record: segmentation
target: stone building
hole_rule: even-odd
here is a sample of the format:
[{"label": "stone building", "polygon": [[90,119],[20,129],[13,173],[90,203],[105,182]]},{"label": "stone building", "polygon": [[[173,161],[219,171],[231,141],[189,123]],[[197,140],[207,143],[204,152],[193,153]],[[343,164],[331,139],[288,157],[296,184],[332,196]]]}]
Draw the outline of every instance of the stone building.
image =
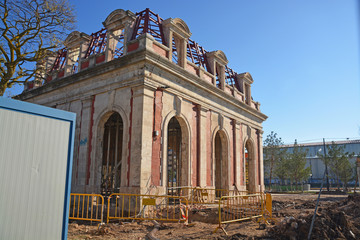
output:
[{"label": "stone building", "polygon": [[65,42],[65,48],[55,53],[50,53],[44,61],[38,64],[46,69],[46,74],[27,84],[23,93],[19,95],[18,99],[77,113],[77,117],[72,182],[72,192],[89,193],[122,192],[164,194],[169,187],[190,186],[197,186],[221,189],[234,189],[254,191],[263,191],[262,122],[268,117],[260,112],[260,104],[254,101],[251,95],[251,86],[253,79],[249,73],[238,74],[228,67],[228,61],[222,50],[208,52],[196,42],[190,39],[191,33],[186,23],[178,18],[164,20],[148,9],[136,14],[119,9],[112,12],[103,23],[104,29],[90,35],[77,31],[70,33]]}]

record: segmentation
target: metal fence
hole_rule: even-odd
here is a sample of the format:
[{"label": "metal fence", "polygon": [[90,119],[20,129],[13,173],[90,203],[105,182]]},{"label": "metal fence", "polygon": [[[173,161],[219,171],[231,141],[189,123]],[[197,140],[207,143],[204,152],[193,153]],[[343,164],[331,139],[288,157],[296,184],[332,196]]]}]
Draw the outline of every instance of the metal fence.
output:
[{"label": "metal fence", "polygon": [[221,189],[210,188],[192,187],[175,187],[173,188],[169,188],[168,190],[168,194],[171,195],[176,195],[184,197],[188,199],[189,204],[217,204],[219,200],[222,196],[226,196],[245,195],[249,193],[246,191],[233,190]]},{"label": "metal fence", "polygon": [[[97,194],[84,194],[72,193],[70,198],[69,219],[100,222],[104,220],[104,212],[106,212],[107,223],[112,220],[152,220],[172,222],[179,222],[188,223],[188,216],[189,202],[192,204],[218,204],[219,220],[219,225],[214,232],[220,228],[226,233],[223,227],[224,224],[257,218],[261,218],[266,221],[272,218],[272,199],[271,194],[258,193],[254,194],[246,194],[246,192],[212,189],[186,187],[188,188],[181,188],[178,193],[186,194],[186,196],[152,195],[138,194],[129,194],[115,193],[110,195],[107,200],[107,205],[105,210],[105,205],[104,196]],[[233,195],[237,193],[242,195]],[[224,194],[230,194],[226,197]]]},{"label": "metal fence", "polygon": [[109,196],[107,208],[107,222],[114,220],[151,220],[175,222],[182,222],[187,223],[188,219],[188,201],[185,197],[173,196],[150,195],[134,194],[130,194],[114,193]]},{"label": "metal fence", "polygon": [[71,193],[70,198],[69,219],[78,220],[92,221],[103,222],[104,199],[102,195],[96,194],[85,194]]},{"label": "metal fence", "polygon": [[220,198],[218,211],[219,213],[219,225],[214,232],[215,232],[219,229],[223,230],[225,234],[227,234],[224,228],[223,229],[223,224],[241,221],[257,218],[264,217],[265,207],[265,198],[264,194],[260,193],[261,194],[256,194],[233,196],[224,196]]}]

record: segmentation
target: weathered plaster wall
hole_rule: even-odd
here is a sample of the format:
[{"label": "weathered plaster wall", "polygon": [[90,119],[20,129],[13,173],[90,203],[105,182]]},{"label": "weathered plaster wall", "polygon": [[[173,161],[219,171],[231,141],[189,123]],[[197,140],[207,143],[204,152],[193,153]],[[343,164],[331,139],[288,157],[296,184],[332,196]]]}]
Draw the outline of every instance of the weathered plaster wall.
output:
[{"label": "weathered plaster wall", "polygon": [[253,106],[249,106],[232,96],[233,90],[226,88],[226,91],[218,88],[211,82],[204,80],[208,73],[189,71],[169,61],[166,54],[158,55],[159,49],[153,49],[153,40],[146,35],[138,40],[139,44],[127,56],[83,70],[79,74],[52,81],[49,85],[28,94],[27,101],[71,111],[77,113],[74,161],[73,192],[99,192],[100,188],[104,124],[113,112],[118,112],[123,120],[124,128],[122,151],[121,192],[148,192],[153,185],[158,188],[157,193],[164,193],[166,185],[167,133],[167,125],[172,117],[176,117],[182,129],[182,185],[215,187],[215,174],[214,141],[216,134],[220,134],[223,147],[222,164],[224,179],[223,188],[233,188],[235,184],[239,190],[245,190],[244,173],[244,151],[246,140],[251,143],[252,160],[249,165],[252,192],[263,189],[261,139],[261,124],[265,117]]}]

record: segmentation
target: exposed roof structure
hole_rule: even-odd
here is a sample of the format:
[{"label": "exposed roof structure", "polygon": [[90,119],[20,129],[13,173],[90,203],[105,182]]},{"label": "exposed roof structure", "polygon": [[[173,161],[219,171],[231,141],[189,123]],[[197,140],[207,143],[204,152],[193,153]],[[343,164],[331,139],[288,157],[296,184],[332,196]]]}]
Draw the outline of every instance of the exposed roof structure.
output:
[{"label": "exposed roof structure", "polygon": [[[162,24],[164,20],[157,14],[148,9],[139,12],[134,15],[135,23],[133,31],[130,40],[134,40],[139,36],[145,33],[150,34],[158,42],[166,45],[166,41],[164,36]],[[207,58],[207,51],[196,42],[189,38],[186,47],[187,49],[186,54],[187,60],[199,66],[203,67],[206,71],[211,72]],[[85,55],[85,59],[94,54],[99,54],[105,50],[107,39],[107,29],[104,28],[90,35],[91,40]],[[225,80],[227,85],[234,86],[237,90],[242,91],[239,83],[236,77],[237,73],[226,64],[225,65]],[[57,55],[51,70],[51,71],[63,68],[67,53],[67,49],[66,47],[57,51]],[[176,18],[175,19],[171,19],[173,23],[185,32],[185,34],[191,35],[188,27],[185,22],[180,19]],[[122,34],[118,40],[119,42],[116,47],[114,58],[120,58],[123,54],[123,43],[124,35]],[[115,11],[109,15],[105,22],[110,23],[112,15],[120,14],[116,11],[125,11],[120,9]],[[215,52],[227,63],[226,55],[223,52],[219,50]],[[74,64],[73,72],[76,73],[77,69],[77,63]],[[129,15],[133,14],[129,11],[126,11]],[[176,48],[173,49],[176,55]],[[67,40],[71,38],[70,34]]]}]

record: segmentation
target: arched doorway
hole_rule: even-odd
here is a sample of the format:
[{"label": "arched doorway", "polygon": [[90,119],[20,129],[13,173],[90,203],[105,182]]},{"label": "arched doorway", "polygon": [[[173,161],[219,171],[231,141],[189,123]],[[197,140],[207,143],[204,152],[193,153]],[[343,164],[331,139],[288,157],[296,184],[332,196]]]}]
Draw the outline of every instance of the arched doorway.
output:
[{"label": "arched doorway", "polygon": [[182,134],[181,127],[177,119],[174,117],[170,119],[168,126],[168,133],[167,156],[167,180],[168,194],[172,195],[176,195],[178,192],[178,187],[181,186],[182,180],[181,171],[182,167],[182,148],[181,150],[182,142]]},{"label": "arched doorway", "polygon": [[[214,142],[214,146],[215,168],[215,182],[214,184],[216,189],[227,189],[228,187],[228,155],[227,146],[226,135],[222,131],[218,131],[215,136]],[[220,191],[217,191],[217,196],[219,197],[221,193]]]},{"label": "arched doorway", "polygon": [[254,169],[253,162],[253,148],[252,144],[250,140],[247,140],[245,144],[244,155],[244,178],[246,189],[246,190],[250,192],[254,192],[254,188],[252,187],[256,184],[252,181],[255,181],[253,167]]},{"label": "arched doorway", "polygon": [[247,190],[249,190],[249,155],[247,147],[245,145],[245,175],[244,173],[245,179],[245,185]]},{"label": "arched doorway", "polygon": [[101,183],[101,192],[106,195],[111,193],[118,192],[121,184],[121,169],[122,163],[121,159],[122,153],[123,126],[123,122],[120,114],[115,112],[109,118],[104,125],[103,145],[102,164],[101,170],[102,174]]}]

